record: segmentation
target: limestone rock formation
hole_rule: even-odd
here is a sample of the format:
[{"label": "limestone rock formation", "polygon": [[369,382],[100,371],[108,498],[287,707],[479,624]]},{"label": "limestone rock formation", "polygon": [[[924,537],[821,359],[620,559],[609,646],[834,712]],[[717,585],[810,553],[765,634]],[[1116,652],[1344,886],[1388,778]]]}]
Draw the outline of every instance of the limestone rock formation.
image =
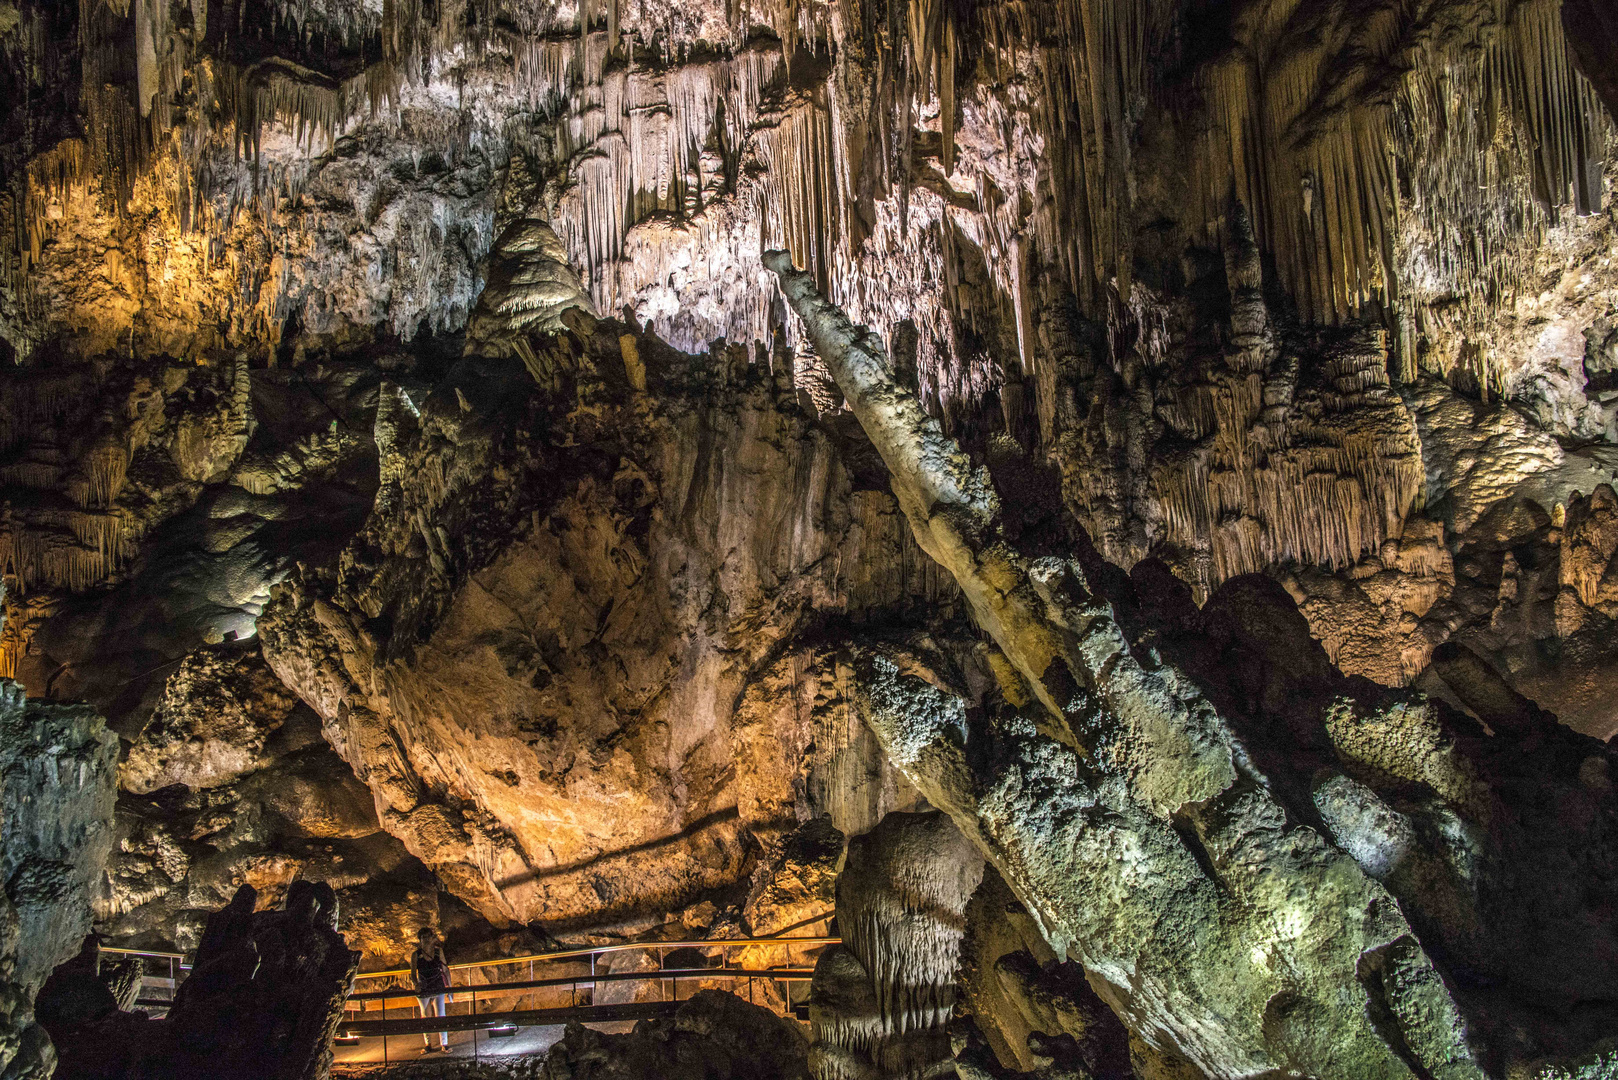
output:
[{"label": "limestone rock formation", "polygon": [[121,786],[132,793],[146,794],[177,783],[192,788],[212,788],[227,784],[266,765],[265,746],[298,702],[254,657],[230,658],[207,652],[190,653],[164,687],[164,697],[136,739],[121,767]]},{"label": "limestone rock formation", "polygon": [[631,1034],[607,1036],[578,1025],[570,1026],[564,1038],[552,1047],[539,1074],[545,1080],[621,1080],[652,1075],[684,1080],[807,1080],[804,1038],[800,1026],[722,991],[704,990],[691,997],[669,1021],[641,1022]]},{"label": "limestone rock formation", "polygon": [[[1514,1023],[1486,1033],[1487,1016],[1535,1006],[1548,986],[1520,971],[1522,998],[1496,992],[1469,1004],[1434,964],[1429,949],[1450,961],[1450,981],[1507,972],[1486,958],[1490,941],[1523,941],[1510,922],[1523,890],[1548,883],[1524,863],[1528,846],[1545,843],[1569,809],[1522,798],[1525,771],[1563,798],[1601,801],[1573,773],[1604,768],[1605,748],[1559,728],[1502,686],[1472,696],[1495,735],[1459,744],[1442,706],[1415,702],[1362,703],[1334,687],[1323,662],[1314,694],[1271,696],[1246,673],[1250,715],[1221,690],[1213,670],[1172,666],[1173,643],[1136,653],[1104,592],[1122,603],[1129,585],[1093,561],[1026,558],[1001,537],[998,494],[894,379],[880,340],[851,326],[779,252],[767,256],[856,415],[890,467],[896,494],[925,550],[950,569],[1005,661],[996,670],[1004,705],[964,701],[946,665],[880,645],[864,651],[860,707],[886,749],[935,806],[946,809],[1029,907],[1056,953],[1078,959],[1109,1004],[1144,1041],[1215,1076],[1278,1069],[1371,1076],[1480,1075],[1489,1056],[1520,1059],[1591,1038],[1580,1022],[1527,1039]],[[1346,771],[1382,785],[1420,782],[1441,800],[1420,810],[1406,855],[1422,884],[1401,883],[1379,862],[1402,835],[1378,821],[1379,798],[1366,790],[1356,811],[1316,796],[1313,808],[1296,796],[1310,746],[1330,746]],[[1561,955],[1553,981],[1560,992],[1599,1006],[1607,965],[1582,950],[1614,933],[1587,923],[1575,934],[1539,927],[1542,943]],[[1237,631],[1262,658],[1267,624],[1246,603],[1231,610]],[[1599,860],[1562,866],[1592,884],[1605,876]],[[1478,873],[1492,848],[1507,873]],[[1445,822],[1459,844],[1437,841]],[[1400,895],[1404,912],[1373,876]],[[1311,675],[1293,672],[1300,690]]]},{"label": "limestone rock formation", "polygon": [[960,981],[968,1015],[950,1026],[957,1074],[965,1080],[987,1080],[1030,1073],[1044,1077],[1087,1076],[1099,1080],[1160,1075],[1174,1065],[1131,1036],[1087,981],[1079,964],[1057,961],[1029,913],[991,868],[968,906]]},{"label": "limestone rock formation", "polygon": [[[826,963],[818,1009],[903,1026],[892,960],[940,952],[926,974],[923,1072],[1137,1077],[1570,1075],[1610,1068],[1614,968],[1611,750],[1618,729],[1618,158],[1613,16],[1599,0],[0,0],[0,665],[33,700],[89,704],[121,741],[95,929],[125,944],[197,948],[212,914],[248,884],[262,897],[265,957],[288,931],[283,904],[329,890],[366,965],[394,966],[421,925],[469,956],[579,941],[830,930],[831,906],[848,940]],[[671,1026],[612,1042],[579,1032],[556,1070],[801,1073],[802,1045],[754,1056],[724,1029],[776,1031],[726,1003],[700,1038]],[[882,822],[948,816],[929,880],[985,872],[916,914]],[[903,1068],[862,1042],[843,1060],[853,1072]],[[55,730],[44,704],[23,709],[27,738]],[[114,1013],[110,1022],[157,1034],[181,1029]]]},{"label": "limestone rock formation", "polygon": [[338,918],[335,896],[329,886],[300,883],[289,890],[283,907],[255,912],[256,890],[245,884],[225,907],[211,914],[194,958],[192,975],[180,986],[168,1015],[161,1019],[105,1008],[53,1009],[53,1035],[64,1048],[57,1076],[71,1080],[141,1080],[263,1076],[283,1080],[321,1080],[330,1073],[332,1042],[359,960],[335,929]]},{"label": "limestone rock formation", "polygon": [[47,1080],[57,1057],[51,1041],[33,1019],[33,1000],[55,966],[75,955],[91,924],[90,902],[98,891],[110,843],[116,780],[117,743],[93,709],[32,704],[17,683],[0,680],[0,890],[0,1075],[26,1080]]},{"label": "limestone rock formation", "polygon": [[1618,116],[1618,77],[1614,76],[1607,61],[1618,41],[1618,23],[1614,22],[1611,11],[1593,0],[1567,0],[1562,6],[1562,17],[1572,51],[1582,71],[1592,82],[1612,115]]},{"label": "limestone rock formation", "polygon": [[[827,809],[797,775],[816,720],[793,700],[822,676],[794,659],[788,697],[748,704],[754,677],[781,678],[779,658],[816,619],[894,617],[949,598],[949,591],[906,539],[888,498],[865,492],[846,435],[814,426],[779,381],[739,350],[716,355],[726,368],[672,353],[649,336],[580,315],[580,332],[537,342],[527,361],[466,358],[430,396],[386,387],[377,420],[383,479],[372,517],[333,575],[309,575],[282,586],[258,625],[270,666],[321,716],[326,736],[378,796],[384,826],[490,921],[566,923],[594,914],[676,907],[747,876],[749,832],[773,838]],[[847,725],[847,711],[826,709],[827,720]],[[774,741],[772,752],[754,752],[759,737]]]},{"label": "limestone rock formation", "polygon": [[[1608,738],[1618,721],[1607,682],[1614,667],[1608,620],[1589,585],[1569,587],[1607,570],[1606,541],[1585,539],[1586,513],[1598,518],[1618,473],[1618,458],[1604,445],[1568,448],[1513,410],[1492,409],[1469,402],[1440,385],[1424,384],[1407,395],[1422,437],[1422,455],[1427,472],[1423,515],[1406,520],[1402,535],[1338,574],[1311,567],[1277,571],[1333,659],[1344,670],[1394,687],[1422,679],[1435,647],[1454,640],[1482,654],[1522,692],[1533,696],[1567,723],[1598,737]],[[1571,511],[1575,533],[1563,529]]]},{"label": "limestone rock formation", "polygon": [[500,357],[521,354],[530,329],[553,334],[563,328],[562,312],[576,308],[594,316],[592,305],[576,273],[568,263],[566,250],[546,219],[525,215],[512,223],[496,241],[489,260],[493,274],[479,297],[467,327],[467,351],[477,355]]},{"label": "limestone rock formation", "polygon": [[351,944],[372,962],[401,962],[413,945],[415,930],[441,920],[437,882],[381,825],[371,793],[321,737],[318,719],[274,676],[257,652],[223,646],[189,654],[166,683],[163,696],[120,769],[122,788],[114,830],[115,849],[107,863],[108,894],[96,908],[101,932],[119,943],[192,949],[198,945],[206,919],[246,884],[275,905],[295,882],[320,882],[334,889],[345,913],[343,929]]},{"label": "limestone rock formation", "polygon": [[966,906],[982,878],[983,862],[944,814],[890,814],[870,832],[852,840],[838,886],[837,915],[845,941],[824,953],[816,965],[810,1008],[813,1039],[809,1060],[812,1075],[821,1080],[851,1077],[933,1075],[946,1068],[953,1054],[945,1027],[955,1002],[956,976]]}]

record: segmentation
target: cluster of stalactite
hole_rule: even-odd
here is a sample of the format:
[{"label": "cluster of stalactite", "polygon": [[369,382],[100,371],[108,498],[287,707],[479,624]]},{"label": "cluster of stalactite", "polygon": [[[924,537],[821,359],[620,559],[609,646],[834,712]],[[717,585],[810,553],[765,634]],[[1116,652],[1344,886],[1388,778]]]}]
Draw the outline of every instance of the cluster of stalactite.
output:
[{"label": "cluster of stalactite", "polygon": [[0,571],[21,593],[40,583],[80,590],[106,578],[126,554],[131,542],[121,510],[114,505],[130,463],[129,449],[111,430],[92,435],[89,448],[71,454],[60,429],[62,416],[78,413],[75,400],[83,391],[83,378],[44,371],[37,376],[11,380],[0,400],[0,451],[7,454],[7,464],[0,466],[0,489],[8,495],[0,515]]},{"label": "cluster of stalactite", "polygon": [[[1306,319],[1337,323],[1374,305],[1400,311],[1407,283],[1440,295],[1494,299],[1515,286],[1523,244],[1533,244],[1564,207],[1583,215],[1600,206],[1606,123],[1588,83],[1576,75],[1558,24],[1559,4],[1547,2],[1456,4],[1426,19],[1404,16],[1390,4],[1367,19],[1334,12],[1328,18],[1295,1],[1248,6],[1232,27],[1240,48],[1201,74],[1216,124],[1207,135],[1215,144],[1195,158],[1207,221],[1216,221],[1231,192],[1253,212],[1261,240]],[[1400,214],[1412,213],[1430,238],[1430,251],[1401,252]],[[1400,266],[1401,259],[1428,261],[1422,267]]]},{"label": "cluster of stalactite", "polygon": [[[438,134],[447,144],[475,139],[543,154],[565,177],[557,227],[601,310],[614,311],[669,275],[667,265],[625,265],[633,227],[665,215],[700,233],[683,247],[742,266],[746,291],[684,336],[772,336],[774,289],[755,264],[759,249],[785,247],[855,316],[885,329],[908,317],[922,327],[923,383],[976,346],[979,315],[992,308],[1009,330],[1017,363],[1034,365],[1030,280],[1040,274],[1065,284],[1092,312],[1131,292],[1140,125],[1180,117],[1182,232],[1192,242],[1219,243],[1239,202],[1306,322],[1333,323],[1369,313],[1387,319],[1407,373],[1426,301],[1494,299],[1515,286],[1523,255],[1564,209],[1583,214],[1598,205],[1607,123],[1569,57],[1553,0],[1449,0],[1419,14],[1390,3],[1321,12],[1300,0],[1242,4],[1231,17],[1224,55],[1187,66],[1198,34],[1166,0],[1023,0],[972,7],[920,0],[880,5],[773,2],[678,18],[650,0],[587,2],[574,9],[389,0],[379,15],[281,4],[256,31],[241,4],[209,24],[206,5],[137,0],[125,8],[105,1],[81,5],[82,137],[38,146],[14,194],[13,237],[23,275],[60,219],[67,189],[89,185],[117,212],[158,156],[171,158],[164,185],[181,228],[222,236],[253,203],[288,193],[336,138],[367,123],[396,124],[413,91],[451,83],[467,96]],[[940,265],[898,288],[870,284],[913,248],[917,228]],[[960,237],[979,249],[988,288],[961,288]],[[236,156],[255,162],[255,185],[226,176]],[[114,80],[132,35],[134,86]],[[270,156],[261,136],[273,124],[291,139]],[[756,25],[773,26],[777,41],[748,38]],[[491,85],[502,102],[467,100]],[[710,204],[735,195],[725,215]]]}]

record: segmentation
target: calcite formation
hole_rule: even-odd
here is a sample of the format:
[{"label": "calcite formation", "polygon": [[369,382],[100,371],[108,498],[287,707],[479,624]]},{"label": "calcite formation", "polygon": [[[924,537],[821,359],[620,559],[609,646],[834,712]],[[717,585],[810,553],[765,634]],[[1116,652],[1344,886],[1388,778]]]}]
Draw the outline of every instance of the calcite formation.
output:
[{"label": "calcite formation", "polygon": [[[1611,737],[1618,721],[1618,228],[1612,206],[1618,24],[1599,0],[825,0],[0,1],[0,674],[26,689],[6,692],[5,848],[56,868],[0,880],[19,916],[0,1074],[41,1073],[49,1058],[26,1001],[91,928],[119,943],[209,954],[170,1020],[127,1014],[88,953],[60,972],[53,1024],[93,1051],[92,1020],[129,1033],[132,1057],[77,1056],[75,1069],[205,1070],[170,1041],[189,1030],[232,1067],[318,1077],[336,994],[352,964],[397,966],[424,925],[485,959],[570,942],[838,931],[808,1000],[816,1040],[707,991],[680,1020],[616,1039],[569,1032],[545,1073],[1113,1078],[1600,1076],[1618,1020]],[[64,756],[86,763],[82,790],[40,780]],[[242,992],[275,1022],[238,1022],[223,995]],[[637,1000],[652,991],[614,983],[599,1000]]]},{"label": "calcite formation", "polygon": [[451,914],[438,900],[438,882],[383,829],[372,795],[321,736],[319,721],[271,672],[257,653],[236,649],[189,653],[169,680],[151,720],[134,741],[123,764],[113,851],[106,863],[107,894],[97,902],[98,922],[104,933],[126,940],[154,936],[187,950],[198,946],[207,917],[229,901],[243,883],[252,886],[267,905],[281,902],[295,883],[319,882],[332,888],[344,911],[349,940],[371,963],[401,961],[418,930]]},{"label": "calcite formation", "polygon": [[[1291,1069],[1305,1074],[1481,1076],[1488,1057],[1522,1052],[1521,1036],[1469,1018],[1422,943],[1457,965],[1450,977],[1471,980],[1492,969],[1533,996],[1551,990],[1595,1003],[1604,999],[1605,963],[1572,954],[1612,939],[1612,927],[1567,936],[1539,925],[1506,929],[1536,879],[1527,848],[1553,836],[1541,797],[1604,800],[1578,776],[1606,770],[1606,748],[1561,729],[1509,689],[1484,663],[1445,676],[1494,735],[1459,742],[1439,705],[1385,701],[1370,709],[1328,686],[1260,705],[1245,723],[1235,722],[1210,670],[1210,694],[1162,657],[1178,651],[1170,640],[1138,657],[1104,590],[1118,584],[1101,568],[1053,557],[1031,559],[1005,540],[998,493],[894,378],[880,339],[853,326],[781,252],[766,255],[856,415],[887,462],[896,495],[923,548],[951,571],[1004,661],[995,671],[1006,704],[976,715],[943,664],[885,645],[862,649],[860,707],[889,754],[934,805],[947,810],[1029,908],[1055,952],[1079,961],[1109,1004],[1146,1043],[1215,1076]],[[1536,986],[1535,964],[1486,959],[1495,929],[1563,955],[1554,977]],[[1314,745],[1325,742],[1348,777],[1334,789],[1323,754],[1311,803],[1288,805]],[[1351,776],[1356,774],[1390,791],[1414,781],[1439,796],[1404,819]],[[1513,1008],[1486,975],[1470,1005],[1484,1014]],[[1549,855],[1558,865],[1590,882],[1604,879],[1603,865]],[[1287,751],[1265,745],[1290,724]],[[1263,625],[1250,610],[1235,620],[1257,630]],[[1523,799],[1526,774],[1542,795]],[[1451,834],[1448,846],[1414,837]],[[1612,814],[1591,804],[1592,825]],[[1555,906],[1554,887],[1534,904]]]},{"label": "calcite formation", "polygon": [[29,702],[20,684],[0,680],[0,890],[0,1075],[41,1080],[50,1076],[57,1056],[50,1039],[33,1018],[34,999],[54,967],[75,955],[91,924],[91,902],[101,887],[100,878],[111,842],[116,778],[117,743],[98,714],[86,707],[41,705]]},{"label": "calcite formation", "polygon": [[[470,358],[418,406],[403,388],[384,387],[377,420],[383,482],[372,517],[332,578],[310,576],[284,587],[258,624],[270,666],[321,715],[327,737],[377,795],[384,825],[490,920],[566,922],[605,912],[684,902],[743,878],[747,835],[774,836],[835,805],[796,784],[802,756],[822,723],[792,700],[811,671],[787,678],[788,698],[754,702],[748,692],[814,620],[891,616],[949,599],[949,589],[911,546],[886,495],[859,496],[835,434],[813,428],[790,396],[790,383],[733,352],[728,369],[707,373],[642,333],[587,318],[590,337],[563,337],[527,360]],[[865,578],[867,555],[889,559],[886,580]],[[759,748],[758,738],[785,740],[790,750]]]},{"label": "calcite formation", "polygon": [[845,941],[824,953],[816,965],[810,1019],[815,1044],[810,1055],[811,1072],[820,1080],[839,1080],[868,1076],[928,1075],[940,1071],[953,1057],[945,1028],[955,1001],[955,980],[967,904],[981,881],[984,863],[946,816],[933,814],[889,814],[871,831],[850,841],[847,860],[838,881],[837,910]]}]

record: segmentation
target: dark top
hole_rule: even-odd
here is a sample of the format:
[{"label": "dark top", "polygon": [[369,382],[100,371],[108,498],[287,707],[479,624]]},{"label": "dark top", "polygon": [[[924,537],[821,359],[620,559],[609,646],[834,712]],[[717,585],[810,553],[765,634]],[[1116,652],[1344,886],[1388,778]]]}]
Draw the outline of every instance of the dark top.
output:
[{"label": "dark top", "polygon": [[440,947],[430,955],[418,946],[412,958],[412,967],[415,973],[416,990],[419,996],[427,996],[445,993],[449,985],[449,969],[446,959]]}]

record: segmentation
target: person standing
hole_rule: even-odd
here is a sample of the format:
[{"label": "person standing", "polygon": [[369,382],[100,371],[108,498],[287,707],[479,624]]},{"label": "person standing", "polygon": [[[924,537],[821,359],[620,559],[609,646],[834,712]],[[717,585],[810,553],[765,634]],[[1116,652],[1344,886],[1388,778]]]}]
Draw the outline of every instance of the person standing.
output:
[{"label": "person standing", "polygon": [[[418,944],[410,959],[410,970],[423,1016],[447,1017],[450,980],[449,966],[442,942],[434,928],[423,926],[418,933]],[[448,1033],[440,1031],[438,1052],[448,1052]],[[423,1032],[424,1054],[434,1052],[427,1034]]]}]

